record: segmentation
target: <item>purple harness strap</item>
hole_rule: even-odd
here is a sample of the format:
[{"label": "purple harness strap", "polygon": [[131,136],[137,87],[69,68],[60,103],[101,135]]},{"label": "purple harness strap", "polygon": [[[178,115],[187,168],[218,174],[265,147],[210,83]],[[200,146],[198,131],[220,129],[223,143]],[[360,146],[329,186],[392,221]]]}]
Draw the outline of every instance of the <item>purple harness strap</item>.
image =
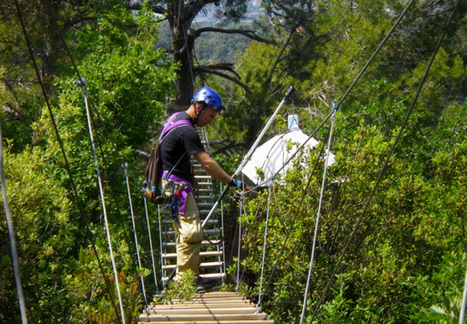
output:
[{"label": "purple harness strap", "polygon": [[185,206],[186,200],[189,194],[193,189],[192,184],[188,181],[175,175],[171,174],[169,176],[168,171],[164,170],[163,171],[162,177],[171,181],[179,183],[185,184],[185,187],[181,190],[179,191],[180,193],[179,210],[179,214],[184,215],[185,213]]},{"label": "purple harness strap", "polygon": [[[163,169],[162,178],[167,179],[174,182],[181,183],[185,184],[185,186],[180,192],[179,210],[179,214],[184,215],[185,213],[185,203],[187,198],[189,194],[193,189],[192,184],[188,181],[182,178],[172,174]],[[186,125],[193,126],[188,120],[181,120],[174,122],[173,121],[179,113],[174,113],[168,120],[160,135],[159,140],[163,139],[163,138],[169,131],[178,126],[182,125]]]},{"label": "purple harness strap", "polygon": [[174,122],[173,121],[175,118],[179,113],[175,113],[167,120],[166,124],[163,129],[160,135],[159,140],[160,141],[169,131],[178,126],[183,125],[187,125],[192,126],[192,124],[187,120],[181,120]]}]

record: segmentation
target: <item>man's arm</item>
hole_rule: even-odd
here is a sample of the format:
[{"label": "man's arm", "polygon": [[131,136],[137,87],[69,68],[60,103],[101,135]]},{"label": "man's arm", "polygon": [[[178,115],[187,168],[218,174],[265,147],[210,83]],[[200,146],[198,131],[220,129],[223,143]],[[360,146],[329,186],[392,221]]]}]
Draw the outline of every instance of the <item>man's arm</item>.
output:
[{"label": "man's arm", "polygon": [[210,157],[206,152],[202,152],[192,155],[210,175],[217,180],[223,183],[227,184],[233,181],[232,177],[227,174],[217,163],[217,162]]}]

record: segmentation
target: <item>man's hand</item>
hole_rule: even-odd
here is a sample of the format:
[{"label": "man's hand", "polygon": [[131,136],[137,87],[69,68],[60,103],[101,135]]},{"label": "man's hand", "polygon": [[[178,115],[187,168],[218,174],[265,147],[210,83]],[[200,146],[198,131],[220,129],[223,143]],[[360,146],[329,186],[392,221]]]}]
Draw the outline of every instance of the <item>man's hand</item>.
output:
[{"label": "man's hand", "polygon": [[232,180],[228,185],[233,188],[238,189],[246,190],[246,191],[250,190],[249,186],[245,183],[239,180],[236,180],[232,178]]}]

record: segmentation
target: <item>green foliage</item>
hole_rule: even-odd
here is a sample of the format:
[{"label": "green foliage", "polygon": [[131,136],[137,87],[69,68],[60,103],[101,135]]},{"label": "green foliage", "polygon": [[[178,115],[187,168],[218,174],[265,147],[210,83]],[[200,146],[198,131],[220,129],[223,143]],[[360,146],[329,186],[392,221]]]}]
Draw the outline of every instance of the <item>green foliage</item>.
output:
[{"label": "green foliage", "polygon": [[[42,172],[51,161],[42,149],[34,148],[29,148],[21,153],[17,154],[5,151],[5,162],[6,186],[12,216],[17,238],[20,262],[20,271],[26,299],[29,308],[28,317],[30,322],[41,323],[46,319],[56,321],[67,317],[70,299],[64,279],[65,274],[72,272],[76,269],[70,262],[75,255],[77,224],[70,219],[72,212],[72,205],[64,188],[48,174]],[[0,264],[2,276],[0,283],[0,289],[2,298],[1,315],[4,320],[13,322],[20,317],[17,311],[17,298],[10,253],[10,244],[3,244],[1,251],[1,260]],[[8,241],[8,234],[6,220],[3,216],[0,222],[3,243]]]},{"label": "green foliage", "polygon": [[434,322],[442,324],[455,323],[459,323],[459,316],[462,303],[463,285],[465,274],[466,254],[461,255],[454,252],[445,254],[441,263],[437,266],[431,278],[427,276],[420,278],[420,284],[418,288],[422,296],[430,296],[425,307],[421,307],[421,311],[413,316],[413,318],[422,322]]},{"label": "green foliage", "polygon": [[[466,6],[462,3],[437,56],[426,84],[364,215],[364,207],[399,131],[441,31],[455,2],[428,1],[413,7],[350,94],[337,114],[332,151],[336,154],[336,162],[329,170],[323,198],[316,251],[306,307],[306,321],[320,323],[396,323],[457,322],[467,248],[465,228],[467,151],[465,91],[467,41],[465,18]],[[31,322],[108,323],[117,319],[103,277],[109,279],[111,295],[117,299],[103,223],[102,212],[81,89],[76,84],[75,72],[61,48],[57,30],[41,1],[31,1],[23,7],[34,50],[53,105],[53,112],[85,212],[84,219],[79,213],[50,117],[40,96],[16,16],[10,4],[0,4],[0,44],[0,103],[7,142],[6,163],[7,184],[20,250],[21,271]],[[236,60],[237,54],[218,50],[236,61],[237,72],[250,91],[209,77],[209,85],[220,89],[229,109],[209,130],[211,138],[226,137],[233,146],[219,161],[227,170],[235,170],[242,155],[232,154],[236,142],[252,143],[291,83],[299,91],[286,105],[265,137],[283,131],[287,112],[299,113],[301,129],[310,134],[348,88],[389,29],[405,3],[398,1],[381,2],[368,0],[346,1],[316,1],[311,11],[304,2],[264,4],[276,17],[260,20],[265,32],[275,36],[276,45],[251,42],[244,56]],[[75,2],[52,1],[80,71],[87,83],[101,175],[105,188],[112,240],[128,322],[140,311],[139,277],[129,236],[130,224],[121,164],[128,161],[130,180],[143,174],[134,149],[145,148],[161,118],[165,98],[172,95],[176,69],[163,52],[152,49],[157,27],[150,12],[130,13],[118,5],[120,0]],[[278,323],[297,323],[301,312],[313,240],[324,162],[318,155],[321,146],[302,154],[287,174],[275,182],[270,203],[268,240],[263,288],[263,308]],[[245,204],[243,247],[247,257],[241,259],[241,270],[249,280],[239,287],[253,299],[257,299],[266,213],[266,192],[260,192]],[[18,321],[17,301],[8,243],[0,251],[0,319],[10,322]],[[192,278],[169,287],[169,298],[191,299],[193,292]],[[244,2],[227,2],[226,17],[235,21],[245,9]],[[93,234],[97,255],[86,239],[86,224]],[[0,221],[3,243],[8,241],[5,220]],[[219,44],[200,38],[206,50]],[[140,179],[129,184],[133,192],[138,192]],[[315,137],[325,139],[327,132],[323,127]],[[102,260],[103,273],[99,268],[96,257]],[[231,36],[225,43],[234,49]],[[150,252],[142,250],[143,258],[149,258]],[[343,261],[332,275],[340,256]],[[320,299],[328,283],[330,291]]]},{"label": "green foliage", "polygon": [[197,279],[193,273],[190,269],[184,272],[180,280],[174,280],[169,282],[161,297],[157,297],[156,300],[158,303],[169,304],[175,299],[182,301],[189,301],[193,300],[196,295],[196,288],[195,283]]},{"label": "green foliage", "polygon": [[[7,181],[14,184],[9,193],[19,243],[22,274],[28,308],[28,319],[35,323],[55,322],[80,323],[110,323],[120,318],[115,280],[109,256],[109,249],[102,216],[102,207],[89,135],[82,89],[78,88],[71,64],[59,59],[61,70],[64,74],[54,80],[58,96],[51,96],[52,112],[69,164],[66,166],[48,109],[41,103],[33,108],[42,111],[31,123],[34,133],[27,139],[32,145],[15,154],[13,142],[9,142]],[[146,146],[155,126],[162,118],[162,106],[173,85],[175,68],[162,52],[152,50],[151,34],[157,26],[147,10],[134,15],[118,6],[100,16],[96,11],[93,19],[68,35],[75,42],[72,51],[76,56],[76,65],[86,82],[100,174],[104,188],[110,230],[120,289],[123,299],[126,319],[130,323],[140,311],[141,296],[134,255],[128,233],[130,227],[127,192],[122,167],[123,162],[128,162],[131,192],[138,193],[143,170],[135,150]],[[19,317],[9,252],[6,243],[0,255],[3,276],[0,282],[2,297],[0,312],[1,319],[12,323]],[[79,197],[74,197],[71,180],[65,170],[69,166]],[[84,215],[79,211],[77,198],[84,204]],[[91,246],[88,235],[92,235],[96,251]],[[143,214],[143,206],[139,205],[134,210]],[[6,229],[6,223],[2,220],[1,228]],[[113,308],[110,295],[117,304]],[[30,106],[39,103],[29,101]],[[5,230],[3,240],[7,242]]]},{"label": "green foliage", "polygon": [[[328,170],[328,182],[323,197],[321,215],[307,308],[306,319],[318,323],[359,323],[366,322],[389,323],[420,323],[435,319],[455,322],[462,294],[462,279],[465,272],[465,262],[460,262],[459,256],[449,257],[447,251],[466,251],[464,215],[466,193],[463,183],[466,158],[465,145],[467,120],[464,106],[455,105],[449,106],[437,126],[420,131],[423,119],[430,113],[423,109],[415,114],[388,165],[378,188],[364,215],[363,210],[398,130],[398,125],[406,113],[405,102],[376,97],[370,105],[361,106],[357,113],[338,113],[335,129],[334,150],[337,162]],[[276,323],[293,323],[298,321],[301,311],[312,246],[312,230],[315,226],[321,180],[322,166],[316,167],[310,162],[307,173],[297,163],[282,181],[277,179],[270,202],[268,237],[264,273],[264,310],[273,315]],[[257,278],[247,291],[252,299],[257,297],[262,256],[262,242],[265,226],[266,192],[249,201],[247,210],[241,220],[247,234],[244,239],[243,247],[249,254],[241,263],[250,278]],[[352,233],[352,239],[334,278],[330,276]],[[331,286],[322,303],[318,303],[328,282]],[[315,150],[302,156],[314,162]],[[450,138],[438,136],[445,133],[452,134]]]}]

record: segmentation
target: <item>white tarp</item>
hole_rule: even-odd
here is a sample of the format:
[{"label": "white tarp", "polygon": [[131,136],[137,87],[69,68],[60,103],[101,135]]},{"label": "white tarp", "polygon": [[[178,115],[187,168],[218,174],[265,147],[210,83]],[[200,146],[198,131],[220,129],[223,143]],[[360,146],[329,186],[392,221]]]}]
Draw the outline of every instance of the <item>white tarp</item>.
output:
[{"label": "white tarp", "polygon": [[[309,139],[310,138],[297,127],[292,127],[292,130],[284,134],[274,136],[274,137],[262,145],[256,148],[249,161],[244,167],[242,171],[247,177],[257,185],[264,186],[268,185],[272,177],[275,176],[278,171],[281,170],[279,174],[283,177],[290,168],[292,163],[288,163],[285,167],[283,167],[292,155],[293,156],[299,147],[308,140],[308,141],[302,151],[315,147],[319,142],[313,138]],[[334,156],[331,152],[330,156],[329,165],[332,165],[335,161]],[[257,169],[260,168],[265,176],[262,177],[257,174]]]}]

